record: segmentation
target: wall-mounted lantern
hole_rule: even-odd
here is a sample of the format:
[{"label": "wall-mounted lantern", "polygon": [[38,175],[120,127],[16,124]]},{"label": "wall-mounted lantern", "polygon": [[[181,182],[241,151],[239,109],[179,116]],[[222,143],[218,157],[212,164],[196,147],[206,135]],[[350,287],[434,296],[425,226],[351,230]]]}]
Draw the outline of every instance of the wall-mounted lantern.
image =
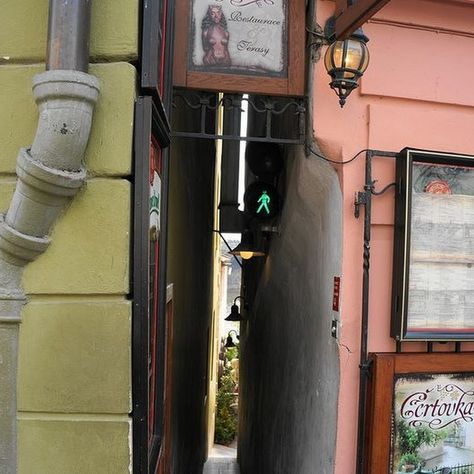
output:
[{"label": "wall-mounted lantern", "polygon": [[241,299],[244,303],[244,308],[247,308],[247,305],[245,303],[245,299],[241,296],[237,296],[234,300],[233,304],[231,307],[231,313],[224,319],[227,321],[239,322],[244,320],[240,312],[239,307],[236,303],[238,299]]},{"label": "wall-mounted lantern", "polygon": [[237,346],[232,337],[231,333],[235,333],[235,335],[238,341],[240,341],[240,337],[236,330],[232,330],[228,332],[228,336],[227,336],[225,345],[223,346],[226,348],[230,348],[237,347]]},{"label": "wall-mounted lantern", "polygon": [[239,256],[243,259],[247,260],[253,257],[265,256],[265,252],[260,249],[255,245],[254,240],[253,232],[247,229],[242,234],[241,242],[230,252],[232,255]]},{"label": "wall-mounted lantern", "polygon": [[369,62],[369,52],[366,44],[370,40],[364,34],[361,28],[357,30],[347,39],[340,41],[335,41],[334,34],[334,18],[331,18],[326,25],[325,32],[325,38],[330,44],[325,55],[325,66],[332,79],[330,86],[338,95],[341,108],[345,105],[346,99],[352,91],[359,86],[359,80],[367,69]]}]

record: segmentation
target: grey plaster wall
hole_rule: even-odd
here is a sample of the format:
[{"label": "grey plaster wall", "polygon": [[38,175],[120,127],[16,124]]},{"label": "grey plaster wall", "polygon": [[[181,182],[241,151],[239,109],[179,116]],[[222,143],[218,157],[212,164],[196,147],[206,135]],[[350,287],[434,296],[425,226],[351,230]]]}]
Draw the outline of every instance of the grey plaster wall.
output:
[{"label": "grey plaster wall", "polygon": [[[172,448],[172,474],[201,474],[207,448],[206,429],[207,364],[209,333],[212,311],[212,232],[213,226],[215,149],[212,140],[175,139],[172,145],[170,176],[168,267],[168,282],[174,284],[173,359]],[[175,129],[189,129],[198,118],[188,111],[175,109],[173,119]]]},{"label": "grey plaster wall", "polygon": [[315,158],[306,158],[301,148],[296,148],[287,157],[287,189],[281,223],[281,235],[273,237],[270,253],[264,264],[253,263],[246,269],[245,285],[247,294],[255,293],[255,299],[251,304],[249,319],[241,328],[240,422],[239,455],[242,474],[333,474],[334,466],[338,392],[339,384],[339,362],[337,342],[331,335],[333,277],[341,273],[342,231],[342,201],[339,182],[333,168],[326,163]]}]

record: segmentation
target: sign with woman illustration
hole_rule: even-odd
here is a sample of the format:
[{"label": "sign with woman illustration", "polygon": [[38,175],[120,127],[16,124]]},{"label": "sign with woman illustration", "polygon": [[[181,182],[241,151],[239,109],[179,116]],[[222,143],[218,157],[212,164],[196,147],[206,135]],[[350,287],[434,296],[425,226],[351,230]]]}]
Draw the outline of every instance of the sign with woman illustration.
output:
[{"label": "sign with woman illustration", "polygon": [[306,0],[175,0],[176,32],[174,42],[174,64],[173,81],[175,86],[192,89],[244,94],[258,94],[284,96],[303,96],[305,80],[305,18]]},{"label": "sign with woman illustration", "polygon": [[256,75],[263,74],[275,77],[285,77],[287,73],[287,9],[285,0],[192,0],[192,32],[190,40],[190,69],[198,71]]},{"label": "sign with woman illustration", "polygon": [[202,44],[204,51],[203,61],[204,65],[209,66],[221,65],[222,66],[230,66],[231,62],[228,47],[229,37],[229,33],[226,20],[220,5],[210,5],[201,25],[202,33]]}]

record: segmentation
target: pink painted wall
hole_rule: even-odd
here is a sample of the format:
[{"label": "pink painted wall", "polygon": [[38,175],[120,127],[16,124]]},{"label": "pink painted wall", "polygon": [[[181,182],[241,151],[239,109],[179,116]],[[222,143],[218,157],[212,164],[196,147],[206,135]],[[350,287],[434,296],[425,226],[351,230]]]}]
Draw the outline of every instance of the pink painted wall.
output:
[{"label": "pink painted wall", "polygon": [[[364,148],[392,151],[399,151],[406,147],[474,154],[474,0],[393,0],[363,27],[370,40],[371,62],[358,90],[351,94],[344,109],[340,109],[336,95],[328,86],[329,80],[322,61],[316,65],[314,89],[314,119],[315,137],[327,157],[336,160],[347,160]],[[339,400],[336,465],[336,474],[351,474],[355,472],[356,452],[362,278],[363,219],[354,219],[354,193],[364,189],[364,155],[346,166],[336,166],[343,192],[344,232],[341,318],[340,359],[341,378]],[[395,351],[395,344],[389,336],[393,234],[394,193],[392,189],[383,196],[374,198],[371,252],[371,269],[369,351]],[[375,158],[373,173],[378,190],[394,180],[394,160],[390,158]],[[317,5],[317,19],[321,26],[334,11],[334,1],[318,0]],[[404,345],[404,350],[420,350],[423,346],[413,343]],[[435,350],[453,350],[449,345],[435,345]]]}]

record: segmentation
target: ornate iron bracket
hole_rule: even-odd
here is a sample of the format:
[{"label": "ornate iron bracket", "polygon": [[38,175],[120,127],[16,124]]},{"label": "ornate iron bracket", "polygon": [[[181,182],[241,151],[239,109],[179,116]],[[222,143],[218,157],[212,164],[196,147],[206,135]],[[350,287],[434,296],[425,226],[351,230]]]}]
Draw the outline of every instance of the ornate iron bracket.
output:
[{"label": "ornate iron bracket", "polygon": [[354,201],[354,214],[355,218],[359,218],[360,216],[360,206],[364,205],[365,206],[366,205],[368,201],[368,197],[371,192],[371,189],[362,192],[358,192],[355,196]]},{"label": "ornate iron bracket", "polygon": [[373,363],[372,359],[368,359],[358,366],[361,372],[365,377],[370,378],[372,374],[372,367]]},{"label": "ornate iron bracket", "polygon": [[354,216],[359,219],[360,215],[360,206],[367,204],[369,194],[377,196],[383,195],[386,191],[392,187],[396,187],[397,183],[395,182],[390,183],[384,187],[381,191],[375,191],[375,186],[376,180],[373,180],[370,186],[364,186],[365,192],[359,192],[355,195],[354,204],[355,209],[354,210]]},{"label": "ornate iron bracket", "polygon": [[[193,130],[172,130],[171,135],[176,137],[210,139],[238,140],[295,144],[301,144],[305,143],[306,98],[295,98],[260,96],[251,96],[247,97],[225,94],[219,101],[215,93],[174,89],[173,107],[182,107],[189,110],[200,111],[200,119]],[[224,113],[245,115],[246,111],[259,118],[259,123],[263,124],[258,134],[248,135],[242,134],[240,128],[234,130],[230,133],[222,133],[222,130],[216,129],[211,131],[206,128],[206,124],[212,116],[216,116],[221,109]],[[293,118],[285,123],[285,127],[278,127],[282,135],[278,135],[275,131],[276,127],[275,118],[284,116]]]}]

